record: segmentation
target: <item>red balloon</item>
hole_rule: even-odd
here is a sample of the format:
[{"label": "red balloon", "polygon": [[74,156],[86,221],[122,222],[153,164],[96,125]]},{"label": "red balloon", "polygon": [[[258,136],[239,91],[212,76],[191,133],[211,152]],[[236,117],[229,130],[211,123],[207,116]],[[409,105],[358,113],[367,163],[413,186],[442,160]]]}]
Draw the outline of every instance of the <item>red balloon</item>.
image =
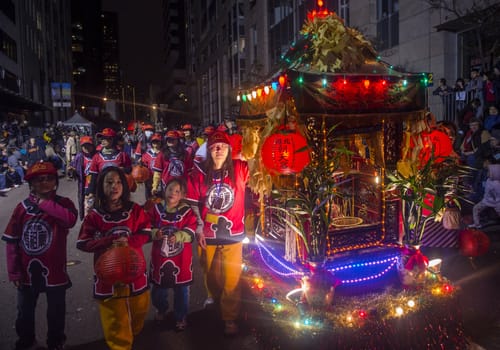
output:
[{"label": "red balloon", "polygon": [[146,272],[146,263],[142,254],[133,248],[126,245],[118,245],[109,249],[100,256],[96,262],[94,268],[97,277],[106,283],[113,285],[117,283],[122,283],[126,284],[131,283]]},{"label": "red balloon", "polygon": [[460,231],[459,236],[459,248],[462,255],[469,257],[476,257],[484,254],[488,251],[490,244],[490,240],[488,236],[483,232],[478,230],[470,229]]},{"label": "red balloon", "polygon": [[271,135],[265,140],[261,150],[261,156],[265,167],[268,171],[285,175],[299,173],[309,164],[310,160],[308,145],[306,138],[297,132],[285,129],[283,129]]}]

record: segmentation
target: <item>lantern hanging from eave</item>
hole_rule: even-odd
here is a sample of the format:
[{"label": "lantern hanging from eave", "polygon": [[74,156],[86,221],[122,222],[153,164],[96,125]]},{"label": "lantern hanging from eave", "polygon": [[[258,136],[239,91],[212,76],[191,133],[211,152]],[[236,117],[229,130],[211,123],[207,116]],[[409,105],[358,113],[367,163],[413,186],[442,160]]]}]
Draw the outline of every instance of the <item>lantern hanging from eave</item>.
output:
[{"label": "lantern hanging from eave", "polygon": [[287,175],[292,174],[299,173],[309,164],[310,160],[309,150],[306,138],[295,130],[291,130],[285,127],[281,127],[276,133],[272,134],[265,140],[261,149],[261,155],[264,166],[270,173],[275,173]]}]

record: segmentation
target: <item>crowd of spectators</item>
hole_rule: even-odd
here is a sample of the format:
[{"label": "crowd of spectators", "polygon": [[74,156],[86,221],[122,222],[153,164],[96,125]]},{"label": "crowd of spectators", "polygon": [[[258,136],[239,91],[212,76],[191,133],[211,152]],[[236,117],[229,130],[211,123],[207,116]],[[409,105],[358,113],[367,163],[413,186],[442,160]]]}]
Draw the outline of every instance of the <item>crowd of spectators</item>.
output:
[{"label": "crowd of spectators", "polygon": [[433,95],[440,96],[442,103],[441,115],[437,115],[437,118],[454,124],[457,131],[454,147],[462,162],[473,169],[470,184],[472,192],[469,199],[474,203],[478,203],[483,197],[490,164],[500,164],[500,62],[498,62],[491,71],[481,71],[476,68],[471,69],[469,79],[457,78],[454,87],[449,86],[445,78],[441,78],[438,87],[433,91]]}]

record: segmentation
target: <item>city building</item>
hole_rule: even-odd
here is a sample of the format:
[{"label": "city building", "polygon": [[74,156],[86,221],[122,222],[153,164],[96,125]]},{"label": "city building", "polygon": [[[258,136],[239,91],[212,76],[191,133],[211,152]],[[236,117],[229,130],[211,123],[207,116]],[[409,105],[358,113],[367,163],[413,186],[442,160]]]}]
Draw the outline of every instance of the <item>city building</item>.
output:
[{"label": "city building", "polygon": [[[191,64],[187,68],[191,96],[196,97],[196,101],[191,100],[192,106],[203,123],[218,122],[226,115],[237,114],[239,109],[236,97],[238,90],[248,88],[257,83],[270,79],[280,68],[282,56],[298,37],[308,11],[321,8],[335,11],[348,25],[361,31],[373,44],[379,53],[381,59],[401,71],[431,73],[428,104],[439,120],[442,116],[442,104],[439,96],[432,96],[432,90],[436,88],[440,78],[445,77],[452,86],[458,77],[468,78],[472,67],[490,71],[500,55],[500,50],[494,46],[500,22],[500,3],[492,0],[465,0],[456,8],[445,8],[447,1],[409,0],[329,0],[322,1],[290,0],[247,1],[237,0],[216,0],[194,1],[186,1],[187,8],[188,60]],[[478,50],[481,42],[484,46],[482,55]]]},{"label": "city building", "polygon": [[28,118],[32,126],[41,126],[45,123],[53,123],[67,119],[71,114],[71,72],[72,68],[71,55],[71,27],[70,2],[60,0],[47,2],[22,1],[2,0],[0,4],[0,112],[3,118]]}]

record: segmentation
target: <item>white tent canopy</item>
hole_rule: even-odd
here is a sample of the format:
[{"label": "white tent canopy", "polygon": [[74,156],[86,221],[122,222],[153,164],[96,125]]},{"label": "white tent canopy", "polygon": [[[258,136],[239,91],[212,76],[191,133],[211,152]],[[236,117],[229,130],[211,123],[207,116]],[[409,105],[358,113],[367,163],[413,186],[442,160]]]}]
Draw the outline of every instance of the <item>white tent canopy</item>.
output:
[{"label": "white tent canopy", "polygon": [[84,117],[77,112],[75,112],[75,114],[70,118],[66,121],[62,123],[65,126],[77,130],[82,134],[92,135],[95,130],[95,124]]}]

